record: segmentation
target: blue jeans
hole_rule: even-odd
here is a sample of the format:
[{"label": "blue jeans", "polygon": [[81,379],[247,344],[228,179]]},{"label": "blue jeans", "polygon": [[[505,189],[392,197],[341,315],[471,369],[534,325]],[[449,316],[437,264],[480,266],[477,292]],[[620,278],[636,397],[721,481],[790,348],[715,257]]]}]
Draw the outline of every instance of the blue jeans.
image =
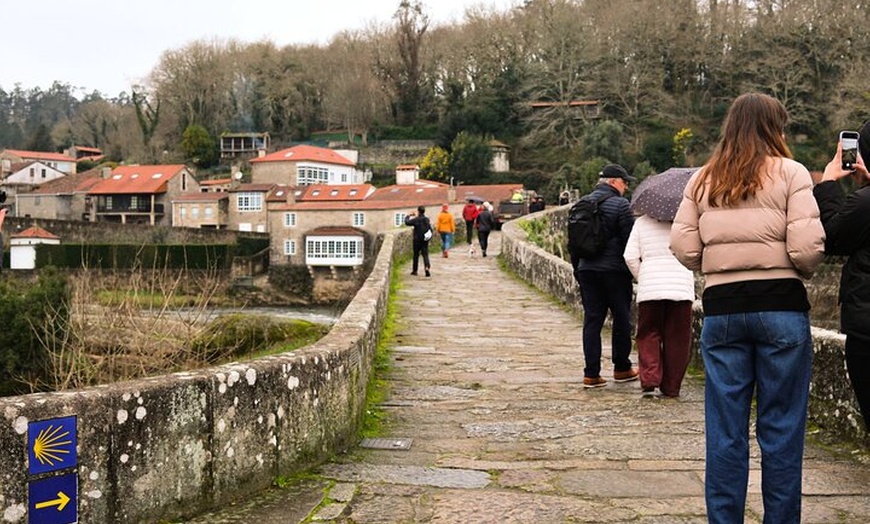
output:
[{"label": "blue jeans", "polygon": [[749,469],[749,424],[753,393],[756,398],[756,437],[761,451],[762,491],[765,524],[799,524],[801,512],[801,483],[803,451],[812,360],[812,346],[808,313],[793,311],[768,311],[710,316],[704,319],[700,343],[706,371],[705,397],[706,455],[705,491],[708,523],[734,524],[743,522]]},{"label": "blue jeans", "polygon": [[444,232],[440,233],[442,244],[442,248],[441,246],[442,251],[447,251],[452,247],[453,243],[453,233],[447,233]]}]

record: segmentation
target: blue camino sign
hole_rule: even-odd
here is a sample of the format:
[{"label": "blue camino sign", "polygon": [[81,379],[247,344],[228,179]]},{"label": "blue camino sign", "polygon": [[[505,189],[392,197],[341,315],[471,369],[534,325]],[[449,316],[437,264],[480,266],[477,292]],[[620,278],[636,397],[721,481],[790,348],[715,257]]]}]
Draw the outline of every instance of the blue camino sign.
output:
[{"label": "blue camino sign", "polygon": [[67,474],[29,482],[28,491],[28,524],[72,524],[77,522],[77,474]]},{"label": "blue camino sign", "polygon": [[77,420],[75,416],[32,422],[28,424],[28,452],[29,474],[34,475],[56,471],[77,466]]}]

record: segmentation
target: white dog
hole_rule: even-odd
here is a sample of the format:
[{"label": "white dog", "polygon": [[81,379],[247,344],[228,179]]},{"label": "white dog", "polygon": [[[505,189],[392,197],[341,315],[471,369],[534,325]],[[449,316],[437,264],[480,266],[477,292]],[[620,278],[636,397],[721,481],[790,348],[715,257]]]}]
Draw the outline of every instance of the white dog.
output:
[{"label": "white dog", "polygon": [[476,254],[475,248],[473,244],[469,246],[469,257],[474,258],[475,258]]}]

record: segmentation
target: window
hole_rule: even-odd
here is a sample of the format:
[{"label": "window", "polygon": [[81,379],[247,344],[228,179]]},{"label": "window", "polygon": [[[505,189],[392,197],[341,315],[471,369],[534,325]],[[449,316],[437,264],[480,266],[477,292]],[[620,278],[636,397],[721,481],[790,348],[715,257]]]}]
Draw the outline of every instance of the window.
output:
[{"label": "window", "polygon": [[262,210],[262,193],[245,192],[237,194],[237,205],[239,212],[253,212]]},{"label": "window", "polygon": [[186,172],[182,172],[181,183],[181,190],[183,191],[187,191],[187,176]]},{"label": "window", "polygon": [[296,241],[289,239],[285,239],[283,243],[284,245],[284,254],[289,256],[296,255]]},{"label": "window", "polygon": [[347,183],[348,181],[348,177],[347,173],[341,173],[341,182],[343,183]]},{"label": "window", "polygon": [[357,227],[361,227],[365,226],[365,214],[361,212],[354,212],[353,215],[353,226]]},{"label": "window", "polygon": [[193,206],[191,209],[191,215],[193,219],[197,219],[199,216],[199,211],[200,211],[198,206]]},{"label": "window", "polygon": [[363,239],[358,237],[311,237],[306,240],[306,263],[310,265],[324,265],[349,266],[362,264],[363,255]]},{"label": "window", "polygon": [[394,214],[394,226],[398,227],[403,226],[404,226],[404,222],[406,215],[405,213],[401,212]]},{"label": "window", "polygon": [[283,223],[285,227],[295,227],[297,224],[297,214],[294,212],[288,212],[284,214]]},{"label": "window", "polygon": [[209,218],[209,219],[213,217],[213,208],[210,206],[208,206],[204,208],[204,214],[205,218]]},{"label": "window", "polygon": [[187,211],[186,207],[182,206],[181,208],[180,206],[180,218],[182,219],[186,218]]},{"label": "window", "polygon": [[32,166],[29,170],[29,176],[32,178],[36,177],[35,176],[35,168],[32,168]]},{"label": "window", "polygon": [[329,173],[327,168],[301,165],[297,167],[297,185],[302,185],[325,184],[329,182]]}]

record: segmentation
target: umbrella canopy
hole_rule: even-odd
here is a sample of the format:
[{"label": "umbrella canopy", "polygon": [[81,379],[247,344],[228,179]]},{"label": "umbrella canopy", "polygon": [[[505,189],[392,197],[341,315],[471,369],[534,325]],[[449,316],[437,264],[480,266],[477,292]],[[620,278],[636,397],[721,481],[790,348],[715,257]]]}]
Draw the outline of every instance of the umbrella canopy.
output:
[{"label": "umbrella canopy", "polygon": [[484,202],[485,201],[481,198],[476,196],[470,196],[465,199],[469,202],[480,204]]},{"label": "umbrella canopy", "polygon": [[671,168],[661,173],[648,177],[641,182],[632,194],[630,209],[637,215],[646,214],[655,219],[665,221],[673,221],[682,199],[683,193],[688,181],[699,168],[694,167],[690,168]]}]

